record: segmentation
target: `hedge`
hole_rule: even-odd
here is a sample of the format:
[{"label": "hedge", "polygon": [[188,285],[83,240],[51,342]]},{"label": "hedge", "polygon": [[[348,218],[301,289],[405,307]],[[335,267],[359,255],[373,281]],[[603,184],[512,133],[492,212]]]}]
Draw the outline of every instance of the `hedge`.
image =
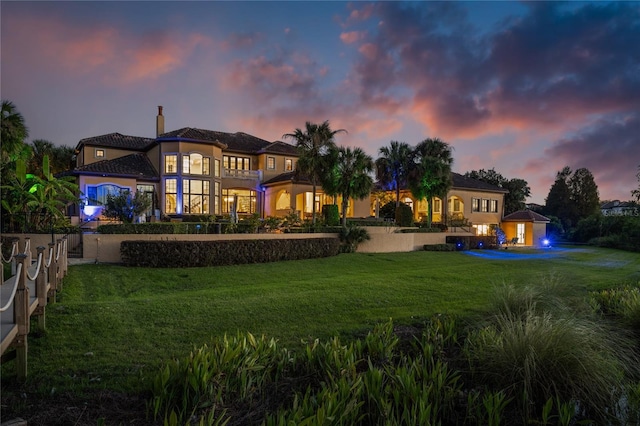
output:
[{"label": "hedge", "polygon": [[457,248],[461,250],[478,249],[493,249],[497,248],[497,236],[446,236],[446,243],[456,245]]},{"label": "hedge", "polygon": [[127,266],[154,267],[199,267],[272,262],[290,260],[296,260],[335,256],[340,252],[340,241],[336,238],[318,238],[314,239],[262,239],[218,241],[123,241],[120,248],[122,262]]},{"label": "hedge", "polygon": [[428,244],[424,245],[424,250],[427,251],[454,251],[456,250],[456,246],[457,245],[448,243],[446,244]]}]

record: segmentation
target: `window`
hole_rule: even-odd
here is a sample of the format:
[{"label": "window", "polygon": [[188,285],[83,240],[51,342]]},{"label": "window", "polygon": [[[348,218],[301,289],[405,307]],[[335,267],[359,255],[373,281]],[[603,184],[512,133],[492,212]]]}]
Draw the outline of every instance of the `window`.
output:
[{"label": "window", "polygon": [[178,173],[177,172],[177,155],[175,154],[168,154],[170,155],[165,155],[164,160],[165,158],[165,173],[170,174]]},{"label": "window", "polygon": [[108,195],[116,195],[123,191],[127,191],[131,188],[126,188],[111,184],[102,184],[95,186],[86,186],[86,193],[87,196],[86,201],[86,205],[106,205]]},{"label": "window", "polygon": [[234,204],[234,200],[237,200],[236,213],[241,214],[251,214],[256,212],[256,191],[251,190],[231,189],[222,189],[222,196],[223,200],[222,209],[222,213],[227,214],[231,213]]},{"label": "window", "polygon": [[441,200],[437,198],[436,197],[433,201],[433,212],[436,213],[441,213]]},{"label": "window", "polygon": [[489,225],[485,224],[476,224],[478,225],[473,225],[474,230],[475,228],[476,234],[476,235],[481,236],[488,236],[489,234]]},{"label": "window", "polygon": [[453,200],[453,211],[456,212],[460,212],[461,210],[460,204],[460,200],[456,198],[456,199]]},{"label": "window", "polygon": [[481,202],[481,212],[488,212],[489,210],[489,200],[487,199],[482,199]]},{"label": "window", "polygon": [[105,156],[105,150],[103,149],[95,149],[95,158],[104,158]]},{"label": "window", "polygon": [[293,169],[293,160],[291,159],[285,159],[285,171],[292,171]]},{"label": "window", "polygon": [[221,168],[220,167],[220,161],[219,159],[215,159],[214,162],[214,176],[216,177],[220,177]]},{"label": "window", "polygon": [[472,212],[479,212],[480,210],[480,200],[476,198],[472,198]]},{"label": "window", "polygon": [[493,213],[497,213],[498,211],[498,200],[493,199],[491,200],[490,201],[490,211]]},{"label": "window", "polygon": [[193,153],[191,154],[186,154],[182,156],[182,170],[183,174],[202,175],[210,175],[210,159],[201,155],[197,153]]},{"label": "window", "polygon": [[250,170],[250,159],[247,157],[225,156],[223,158],[224,167],[228,169],[246,170]]},{"label": "window", "polygon": [[[220,182],[214,182],[214,214],[220,214]],[[216,161],[219,163],[218,159]]]},{"label": "window", "polygon": [[165,179],[165,214],[173,214],[177,213],[177,179]]},{"label": "window", "polygon": [[155,208],[155,197],[154,195],[155,189],[153,185],[139,184],[136,188],[136,192],[144,194],[148,196],[150,200],[149,209],[148,207],[147,211],[143,213],[151,217]]},{"label": "window", "polygon": [[276,166],[276,161],[275,157],[267,157],[267,169],[270,170],[275,170]]},{"label": "window", "polygon": [[188,214],[209,214],[209,181],[203,180],[187,179],[183,179],[183,205],[184,203],[183,213]]}]

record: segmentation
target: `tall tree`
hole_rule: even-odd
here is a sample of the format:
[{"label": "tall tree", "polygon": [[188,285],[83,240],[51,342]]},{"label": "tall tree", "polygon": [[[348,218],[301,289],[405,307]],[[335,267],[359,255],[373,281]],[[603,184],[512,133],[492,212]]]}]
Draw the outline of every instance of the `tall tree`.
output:
[{"label": "tall tree", "polygon": [[638,189],[632,190],[631,192],[632,196],[636,198],[637,202],[640,203],[640,164],[638,167],[638,172],[636,175],[637,179],[639,183]]},{"label": "tall tree", "polygon": [[10,156],[15,155],[22,151],[24,142],[28,135],[28,129],[26,126],[25,121],[22,115],[11,101],[3,100],[1,108],[0,125],[1,129],[2,149],[2,153]]},{"label": "tall tree", "polygon": [[528,184],[525,180],[517,178],[508,179],[493,169],[466,172],[465,176],[485,182],[505,189],[509,191],[504,198],[505,210],[504,208],[505,215],[524,209],[526,199],[530,194],[530,188]]},{"label": "tall tree", "polygon": [[57,146],[49,141],[41,139],[32,140],[31,146],[32,154],[28,164],[28,170],[41,176],[42,171],[43,157],[49,156],[50,172],[56,174],[73,168],[73,163],[75,155],[75,151],[74,148],[67,146]]},{"label": "tall tree", "polygon": [[571,168],[567,166],[557,173],[556,178],[554,183],[551,187],[548,195],[546,199],[545,214],[558,217],[562,222],[564,228],[567,229],[571,227],[573,223],[573,217],[575,216],[574,207],[571,201],[571,191],[568,182],[572,172]]},{"label": "tall tree", "polygon": [[312,184],[312,224],[315,225],[316,221],[316,206],[315,202],[317,189],[317,185],[322,182],[323,176],[326,172],[328,168],[326,157],[330,149],[335,146],[334,138],[336,134],[346,132],[344,129],[332,130],[328,120],[320,124],[315,124],[310,122],[306,122],[304,130],[297,128],[291,133],[283,135],[283,138],[295,140],[299,157],[296,166],[297,171],[307,176]]},{"label": "tall tree", "polygon": [[599,212],[600,205],[598,188],[592,174],[587,168],[580,168],[575,171],[569,181],[569,187],[571,191],[571,202],[573,203],[575,215],[572,219],[576,223],[581,219],[588,217]]},{"label": "tall tree", "polygon": [[362,199],[369,196],[373,183],[371,175],[374,165],[373,159],[369,156],[360,148],[351,149],[347,147],[332,148],[329,157],[335,160],[325,180],[325,189],[329,195],[338,195],[342,197],[341,208],[342,226],[346,228],[346,220],[348,204],[350,199]]},{"label": "tall tree", "polygon": [[412,156],[412,149],[410,145],[403,142],[391,141],[389,146],[381,147],[379,151],[380,156],[375,162],[376,177],[380,183],[386,187],[386,189],[395,190],[396,202],[396,207],[398,207],[400,202],[400,189],[406,187]]},{"label": "tall tree", "polygon": [[433,197],[437,196],[444,199],[452,184],[451,177],[451,168],[453,163],[452,150],[448,144],[437,138],[429,138],[419,143],[415,148],[413,152],[411,167],[408,180],[409,187],[413,195],[419,200],[426,198],[428,205],[428,211],[427,222],[429,227],[431,227],[432,219],[432,211]]}]

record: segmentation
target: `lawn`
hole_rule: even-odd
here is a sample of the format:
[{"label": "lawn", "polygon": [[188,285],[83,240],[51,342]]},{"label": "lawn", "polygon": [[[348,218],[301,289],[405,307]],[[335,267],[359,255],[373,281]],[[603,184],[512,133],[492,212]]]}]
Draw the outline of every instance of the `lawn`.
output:
[{"label": "lawn", "polygon": [[[563,284],[561,291],[569,298],[584,298],[588,291],[640,283],[640,258],[637,254],[606,249],[580,247],[525,251],[420,252],[384,254],[344,254],[331,258],[275,263],[209,268],[163,269],[129,268],[112,265],[79,265],[70,268],[57,304],[47,307],[47,332],[29,337],[29,379],[23,388],[35,395],[51,395],[68,391],[77,395],[98,389],[135,393],[145,388],[144,372],[155,371],[165,359],[183,356],[217,336],[245,331],[278,339],[284,346],[295,348],[304,340],[340,335],[347,339],[391,318],[398,324],[411,324],[441,312],[470,319],[488,309],[495,287],[503,283],[518,285],[535,284],[553,273]],[[16,390],[13,361],[2,365],[3,396]]]}]

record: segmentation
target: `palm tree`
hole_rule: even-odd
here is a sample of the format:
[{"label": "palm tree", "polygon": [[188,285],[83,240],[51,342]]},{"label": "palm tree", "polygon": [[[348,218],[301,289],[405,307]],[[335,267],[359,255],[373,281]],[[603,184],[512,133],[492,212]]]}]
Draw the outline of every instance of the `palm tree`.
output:
[{"label": "palm tree", "polygon": [[25,139],[28,137],[28,131],[22,114],[18,112],[15,106],[11,101],[3,100],[2,103],[0,121],[2,145],[2,152],[8,154],[9,156],[14,155],[20,152]]},{"label": "palm tree", "polygon": [[375,161],[376,177],[380,183],[388,189],[394,189],[396,196],[396,207],[398,207],[400,202],[400,188],[406,186],[412,155],[412,148],[407,143],[395,141],[391,141],[390,146],[381,147],[379,151],[380,157]]},{"label": "palm tree", "polygon": [[372,158],[359,148],[351,149],[347,147],[338,147],[331,150],[329,157],[335,160],[329,172],[325,178],[325,191],[330,195],[340,195],[342,198],[341,206],[342,222],[343,227],[346,227],[346,214],[350,198],[361,199],[368,197],[373,185],[373,180],[370,175],[374,168],[374,163]]},{"label": "palm tree", "polygon": [[28,169],[36,174],[41,175],[42,171],[43,157],[48,156],[49,158],[50,172],[56,174],[73,168],[73,159],[75,155],[75,151],[74,148],[67,146],[57,146],[49,141],[41,139],[33,140],[30,147],[33,153],[28,163]]},{"label": "palm tree", "polygon": [[312,224],[315,225],[316,221],[316,208],[315,201],[318,183],[322,183],[323,175],[328,168],[326,158],[330,148],[335,147],[334,135],[347,131],[343,129],[332,131],[328,120],[319,125],[310,122],[306,122],[304,130],[296,128],[294,132],[283,135],[283,138],[292,139],[296,140],[296,145],[299,157],[296,166],[296,170],[302,174],[307,175],[312,184],[313,201],[312,202]]},{"label": "palm tree", "polygon": [[428,205],[428,227],[431,227],[432,219],[432,211],[433,197],[438,196],[444,199],[452,184],[451,179],[451,167],[453,163],[452,149],[448,144],[437,138],[429,138],[419,143],[413,151],[413,159],[408,181],[410,189],[413,195],[419,200],[426,198]]}]

